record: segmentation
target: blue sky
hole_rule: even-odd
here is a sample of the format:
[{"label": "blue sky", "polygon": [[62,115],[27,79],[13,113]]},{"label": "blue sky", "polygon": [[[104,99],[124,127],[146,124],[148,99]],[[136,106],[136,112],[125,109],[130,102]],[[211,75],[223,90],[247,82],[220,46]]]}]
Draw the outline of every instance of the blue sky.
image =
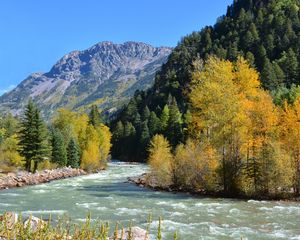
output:
[{"label": "blue sky", "polygon": [[214,24],[217,18],[226,12],[227,5],[231,4],[233,0],[42,0],[0,0],[0,95],[9,90],[26,78],[30,73],[37,72],[47,72],[55,62],[65,54],[71,51],[85,49],[100,41],[112,41],[118,43],[129,41],[141,41],[157,46],[175,46],[180,38],[207,25]]}]

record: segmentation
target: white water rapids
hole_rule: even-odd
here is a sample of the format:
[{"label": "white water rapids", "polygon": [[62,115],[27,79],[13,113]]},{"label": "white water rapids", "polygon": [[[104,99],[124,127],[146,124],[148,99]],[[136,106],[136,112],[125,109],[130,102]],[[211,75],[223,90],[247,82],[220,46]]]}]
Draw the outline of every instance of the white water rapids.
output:
[{"label": "white water rapids", "polygon": [[136,225],[146,229],[148,216],[151,212],[154,221],[151,225],[152,233],[155,234],[160,215],[163,219],[162,227],[164,239],[172,239],[174,232],[178,231],[180,239],[188,240],[211,239],[258,239],[300,239],[300,203],[288,202],[256,201],[252,200],[246,201],[238,200],[206,198],[198,198],[183,194],[177,194],[161,192],[156,192],[127,183],[127,177],[140,175],[148,170],[147,165],[134,165],[115,162],[109,164],[108,170],[96,174],[56,181],[46,184],[0,191],[0,212],[9,211],[46,218],[51,214],[53,219],[66,214],[75,222],[85,221],[85,217],[90,211],[93,220],[98,219],[111,222],[111,228],[114,228],[114,224],[118,221],[127,226],[130,220]]}]

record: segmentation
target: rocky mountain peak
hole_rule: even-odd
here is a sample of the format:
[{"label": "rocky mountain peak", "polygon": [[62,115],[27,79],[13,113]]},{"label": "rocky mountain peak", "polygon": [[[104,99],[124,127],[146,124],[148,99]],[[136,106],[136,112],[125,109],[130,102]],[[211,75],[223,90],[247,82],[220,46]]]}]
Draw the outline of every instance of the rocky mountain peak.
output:
[{"label": "rocky mountain peak", "polygon": [[100,42],[85,50],[79,51],[73,51],[65,55],[55,63],[55,64],[48,73],[36,73],[32,74],[18,85],[14,90],[0,97],[0,110],[11,110],[18,113],[30,97],[34,99],[42,109],[49,112],[49,116],[56,108],[63,107],[67,107],[73,109],[87,105],[102,99],[103,107],[116,107],[127,100],[137,89],[144,89],[152,85],[155,73],[167,59],[172,49],[167,47],[154,47],[148,44],[130,41],[122,44],[116,44],[112,42],[107,41]]}]

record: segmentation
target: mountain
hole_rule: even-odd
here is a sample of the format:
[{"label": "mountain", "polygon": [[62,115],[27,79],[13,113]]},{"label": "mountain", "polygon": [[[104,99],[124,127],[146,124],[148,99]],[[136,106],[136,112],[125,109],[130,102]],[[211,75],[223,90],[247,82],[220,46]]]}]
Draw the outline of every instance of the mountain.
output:
[{"label": "mountain", "polygon": [[[300,0],[234,0],[232,5],[228,7],[227,12],[222,16],[218,18],[214,26],[206,26],[200,31],[192,33],[182,39],[169,56],[168,60],[156,75],[154,86],[146,91],[134,96],[113,124],[114,137],[113,141],[117,146],[122,145],[123,149],[120,154],[120,149],[113,150],[113,157],[118,158],[140,160],[141,152],[146,152],[146,143],[155,133],[160,133],[167,137],[171,144],[175,146],[186,139],[186,125],[184,117],[179,121],[180,125],[176,126],[177,137],[170,136],[172,126],[167,127],[163,130],[155,130],[151,129],[152,122],[140,118],[146,110],[154,116],[159,116],[162,123],[167,112],[163,111],[165,105],[174,110],[173,116],[178,108],[183,116],[188,116],[189,110],[188,93],[195,60],[205,61],[211,54],[220,58],[235,61],[240,56],[245,58],[255,68],[260,72],[262,85],[266,89],[274,92],[281,91],[283,95],[295,86],[300,85]],[[135,139],[134,150],[125,144],[127,136],[119,136],[121,126],[129,128],[131,132],[136,134],[131,138]]]},{"label": "mountain", "polygon": [[31,97],[42,110],[45,116],[48,117],[58,108],[63,107],[75,110],[79,110],[86,107],[91,104],[95,103],[112,111],[126,102],[134,93],[137,89],[145,89],[152,86],[156,72],[167,59],[171,52],[171,48],[165,47],[154,47],[144,43],[134,42],[127,42],[123,44],[115,44],[111,42],[101,42],[84,51],[74,51],[64,56],[55,64],[49,72],[45,73],[36,73],[32,74],[19,84],[16,88],[0,97],[0,111],[12,111],[17,114],[23,107]]}]

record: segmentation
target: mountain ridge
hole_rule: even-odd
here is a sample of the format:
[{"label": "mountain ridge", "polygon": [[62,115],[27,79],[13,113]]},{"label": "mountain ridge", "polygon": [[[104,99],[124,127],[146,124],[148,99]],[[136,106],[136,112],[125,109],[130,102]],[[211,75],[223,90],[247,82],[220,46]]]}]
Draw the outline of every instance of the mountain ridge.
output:
[{"label": "mountain ridge", "polygon": [[122,44],[116,44],[110,41],[104,41],[96,44],[85,50],[76,50],[68,53],[57,61],[47,73],[32,73],[15,88],[9,92],[0,96],[0,111],[10,111],[18,115],[25,104],[31,97],[42,110],[46,117],[51,116],[56,109],[62,107],[66,107],[73,110],[95,102],[106,108],[118,108],[131,97],[136,90],[145,89],[151,86],[154,81],[154,77],[155,73],[167,59],[172,49],[168,47],[154,47],[146,43],[129,41]]}]

